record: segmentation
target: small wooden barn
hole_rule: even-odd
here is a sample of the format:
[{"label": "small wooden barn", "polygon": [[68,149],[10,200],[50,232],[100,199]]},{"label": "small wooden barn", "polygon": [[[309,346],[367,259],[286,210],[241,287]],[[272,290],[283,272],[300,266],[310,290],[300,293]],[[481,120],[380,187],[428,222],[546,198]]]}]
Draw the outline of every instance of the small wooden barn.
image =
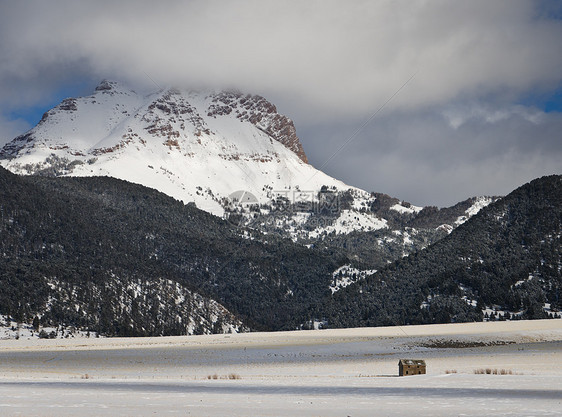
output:
[{"label": "small wooden barn", "polygon": [[399,368],[399,376],[415,375],[426,374],[426,364],[424,360],[406,359],[401,359],[398,364]]}]

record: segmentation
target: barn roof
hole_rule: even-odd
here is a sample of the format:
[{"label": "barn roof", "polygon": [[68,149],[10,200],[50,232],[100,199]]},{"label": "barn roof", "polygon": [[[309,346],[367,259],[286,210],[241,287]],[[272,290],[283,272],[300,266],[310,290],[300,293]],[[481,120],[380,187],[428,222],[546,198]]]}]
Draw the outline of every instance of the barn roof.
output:
[{"label": "barn roof", "polygon": [[407,365],[411,366],[415,365],[426,366],[426,364],[424,360],[410,359],[400,359],[399,364],[400,365]]}]

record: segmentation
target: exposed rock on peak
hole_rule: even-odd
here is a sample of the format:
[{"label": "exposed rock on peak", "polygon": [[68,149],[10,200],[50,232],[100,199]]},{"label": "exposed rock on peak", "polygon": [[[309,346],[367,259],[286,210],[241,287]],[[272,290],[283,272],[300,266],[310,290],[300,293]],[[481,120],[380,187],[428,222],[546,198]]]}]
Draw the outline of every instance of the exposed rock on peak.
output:
[{"label": "exposed rock on peak", "polygon": [[292,120],[285,116],[278,113],[276,107],[262,96],[256,95],[245,95],[239,92],[234,92],[222,92],[212,96],[212,103],[209,107],[207,115],[212,117],[234,113],[238,119],[248,121],[260,129],[298,155],[301,160],[308,164],[307,158],[301,143],[298,137]]},{"label": "exposed rock on peak", "polygon": [[117,86],[117,82],[111,81],[105,79],[100,82],[100,83],[95,89],[95,91],[109,91],[113,89]]}]

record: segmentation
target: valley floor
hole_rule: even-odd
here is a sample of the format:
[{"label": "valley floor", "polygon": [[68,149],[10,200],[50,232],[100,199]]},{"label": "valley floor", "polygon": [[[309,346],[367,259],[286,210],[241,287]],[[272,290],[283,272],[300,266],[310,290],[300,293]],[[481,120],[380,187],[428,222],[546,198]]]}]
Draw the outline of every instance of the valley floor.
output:
[{"label": "valley floor", "polygon": [[[549,416],[562,415],[562,320],[542,320],[397,327],[179,337],[124,339],[0,340],[0,416],[137,416],[160,415],[226,416],[400,416],[410,414],[420,416],[458,415],[473,416]],[[426,359],[428,375],[397,377],[399,358]],[[504,370],[508,375],[476,374],[479,369]]]}]

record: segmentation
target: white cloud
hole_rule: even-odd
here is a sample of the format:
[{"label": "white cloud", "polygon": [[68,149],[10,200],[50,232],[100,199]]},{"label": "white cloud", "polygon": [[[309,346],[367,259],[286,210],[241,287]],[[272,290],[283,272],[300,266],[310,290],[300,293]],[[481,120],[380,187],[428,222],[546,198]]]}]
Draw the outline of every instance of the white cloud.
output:
[{"label": "white cloud", "polygon": [[471,103],[462,105],[453,105],[449,107],[442,112],[448,121],[450,126],[457,129],[468,121],[477,119],[491,124],[500,122],[515,117],[519,117],[537,125],[541,123],[544,119],[544,113],[538,109],[526,107],[521,105],[513,105],[505,107],[494,107],[488,104],[481,104]]}]

